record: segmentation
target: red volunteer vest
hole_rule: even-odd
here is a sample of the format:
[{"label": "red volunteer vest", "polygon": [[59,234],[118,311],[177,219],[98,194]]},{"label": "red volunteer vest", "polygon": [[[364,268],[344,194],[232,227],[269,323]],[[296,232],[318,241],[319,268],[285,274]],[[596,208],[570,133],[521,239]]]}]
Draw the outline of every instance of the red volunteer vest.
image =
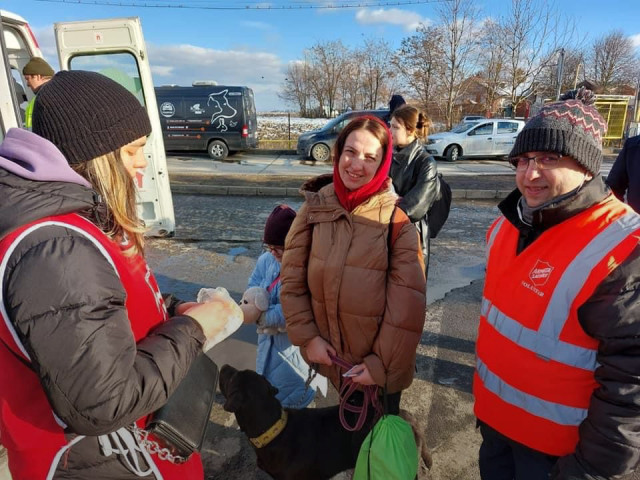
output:
[{"label": "red volunteer vest", "polygon": [[[12,351],[0,344],[0,415],[0,441],[8,450],[10,468],[13,480],[27,480],[51,478],[65,452],[84,437],[76,437],[69,441],[65,437],[62,426],[57,421],[36,374],[29,366],[30,360],[14,331],[2,299],[1,304],[0,338]],[[89,221],[74,214],[46,218],[21,227],[0,240],[0,284],[5,271],[6,263],[16,245],[33,229],[55,224],[60,224],[83,234],[93,242],[114,267],[127,294],[126,306],[134,338],[138,341],[146,336],[153,327],[169,318],[155,279],[142,256],[125,257],[120,247]],[[154,455],[149,458],[155,463],[155,470],[166,480],[203,479],[204,475],[200,455],[194,454],[187,463],[175,465]],[[138,425],[144,426],[144,419],[139,419]],[[152,472],[148,478],[154,478]]]},{"label": "red volunteer vest", "polygon": [[640,230],[640,217],[627,206],[611,196],[596,205],[547,231],[516,256],[518,230],[502,216],[494,222],[487,234],[488,262],[476,349],[477,362],[473,388],[475,399],[474,411],[478,418],[507,437],[538,451],[558,457],[574,452],[579,437],[578,426],[586,416],[593,390],[598,387],[594,375],[598,342],[584,332],[578,320],[577,312],[604,279],[637,247]]}]

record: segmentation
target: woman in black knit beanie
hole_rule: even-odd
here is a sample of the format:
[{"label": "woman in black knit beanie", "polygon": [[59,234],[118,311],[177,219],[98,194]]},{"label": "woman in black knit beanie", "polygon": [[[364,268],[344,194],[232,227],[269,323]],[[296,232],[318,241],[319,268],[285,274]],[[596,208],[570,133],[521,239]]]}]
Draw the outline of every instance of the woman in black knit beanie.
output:
[{"label": "woman in black knit beanie", "polygon": [[39,92],[34,107],[33,132],[11,128],[0,147],[0,287],[1,296],[0,349],[0,435],[8,453],[12,479],[104,478],[203,479],[203,466],[197,453],[181,464],[174,464],[139,439],[147,416],[165,404],[207,342],[218,334],[232,315],[243,315],[235,303],[184,304],[163,296],[143,256],[143,225],[137,214],[133,177],[147,166],[143,149],[151,129],[147,113],[137,99],[119,84],[97,73],[67,70],[56,74]]}]

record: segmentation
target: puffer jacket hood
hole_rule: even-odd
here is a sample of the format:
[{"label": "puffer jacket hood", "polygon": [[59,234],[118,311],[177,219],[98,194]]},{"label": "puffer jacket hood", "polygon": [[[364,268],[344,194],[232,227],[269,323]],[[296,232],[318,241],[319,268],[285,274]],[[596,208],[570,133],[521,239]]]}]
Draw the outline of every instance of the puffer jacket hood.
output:
[{"label": "puffer jacket hood", "polygon": [[316,177],[314,177],[304,182],[299,191],[304,195],[307,192],[318,192],[322,188],[327,185],[333,182],[333,174],[323,174]]},{"label": "puffer jacket hood", "polygon": [[100,204],[100,196],[92,190],[86,180],[70,168],[64,157],[56,147],[48,141],[30,132],[19,129],[10,129],[0,147],[0,214],[0,238],[19,226],[49,216],[84,211],[97,208]]}]

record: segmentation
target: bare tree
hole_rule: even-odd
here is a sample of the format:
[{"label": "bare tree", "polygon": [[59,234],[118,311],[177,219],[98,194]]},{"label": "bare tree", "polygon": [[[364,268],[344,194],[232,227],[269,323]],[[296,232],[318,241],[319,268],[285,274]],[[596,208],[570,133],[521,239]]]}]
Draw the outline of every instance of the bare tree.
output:
[{"label": "bare tree", "polygon": [[[576,49],[567,49],[565,50],[560,90],[562,93],[575,88],[580,81],[585,79],[584,66],[584,59],[585,55],[583,51]],[[546,62],[547,66],[541,71],[539,78],[537,93],[548,99],[553,99],[557,92],[558,72],[557,66],[552,59]]]},{"label": "bare tree", "polygon": [[343,45],[341,41],[331,41],[324,43],[318,43],[312,47],[309,51],[310,56],[313,67],[313,75],[311,79],[312,86],[318,97],[317,99],[320,107],[328,107],[328,116],[334,111],[347,56],[347,48]]},{"label": "bare tree", "polygon": [[474,66],[472,62],[472,54],[476,46],[473,34],[477,17],[477,13],[472,0],[452,0],[440,4],[437,8],[441,24],[442,34],[442,46],[444,66],[444,75],[442,79],[444,85],[445,95],[444,114],[447,128],[452,128],[455,116],[454,107],[465,85],[464,80],[471,75]]},{"label": "bare tree", "polygon": [[537,93],[541,84],[540,79],[541,72],[557,61],[556,52],[562,47],[571,43],[575,45],[575,28],[544,0],[513,0],[509,13],[504,17],[500,19],[498,33],[506,57],[505,80],[509,91],[513,116],[519,104],[530,95]]},{"label": "bare tree", "polygon": [[344,63],[344,74],[340,83],[341,99],[344,106],[354,110],[361,108],[364,103],[363,88],[362,89],[364,73],[361,67],[364,60],[362,52],[358,50],[349,52]]},{"label": "bare tree", "polygon": [[483,80],[486,91],[483,108],[486,115],[497,113],[495,104],[504,90],[504,84],[506,57],[505,51],[501,45],[501,38],[495,33],[499,30],[498,25],[494,20],[486,20],[482,26],[479,37],[478,67],[480,68],[479,77]]},{"label": "bare tree", "polygon": [[392,66],[391,59],[393,54],[387,42],[382,39],[366,39],[361,54],[361,67],[363,71],[362,84],[365,103],[363,107],[371,109],[375,108],[378,104],[381,92],[388,90],[387,86],[391,83],[395,75],[395,71]]},{"label": "bare tree", "polygon": [[442,60],[444,53],[442,49],[442,32],[439,28],[420,25],[415,34],[402,40],[401,46],[392,59],[392,63],[408,87],[415,92],[422,105],[428,109],[436,99],[436,91],[439,81],[444,75]]},{"label": "bare tree", "polygon": [[634,46],[630,38],[625,36],[621,30],[615,30],[595,40],[589,58],[589,70],[594,81],[597,82],[604,92],[614,87],[626,84],[633,84],[633,80],[639,68],[638,58],[635,52]]},{"label": "bare tree", "polygon": [[306,63],[302,61],[297,61],[289,64],[287,71],[287,76],[281,91],[278,94],[279,98],[290,104],[296,105],[299,111],[301,116],[306,117],[310,106],[310,98],[308,86],[308,74],[307,76],[308,67]]}]

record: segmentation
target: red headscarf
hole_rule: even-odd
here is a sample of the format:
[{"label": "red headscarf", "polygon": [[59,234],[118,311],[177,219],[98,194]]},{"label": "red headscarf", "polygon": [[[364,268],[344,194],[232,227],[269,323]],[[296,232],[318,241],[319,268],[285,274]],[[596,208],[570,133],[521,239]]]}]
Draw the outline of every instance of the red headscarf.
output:
[{"label": "red headscarf", "polygon": [[[376,122],[381,125],[384,129],[388,138],[387,148],[383,155],[382,161],[374,177],[366,184],[352,191],[348,190],[340,177],[339,170],[339,156],[334,159],[333,181],[335,192],[341,205],[350,212],[370,197],[384,188],[385,182],[388,177],[393,153],[391,133],[386,124],[377,117],[367,115],[365,116],[357,117],[353,120],[365,118]],[[335,152],[336,156],[339,153]]]}]

